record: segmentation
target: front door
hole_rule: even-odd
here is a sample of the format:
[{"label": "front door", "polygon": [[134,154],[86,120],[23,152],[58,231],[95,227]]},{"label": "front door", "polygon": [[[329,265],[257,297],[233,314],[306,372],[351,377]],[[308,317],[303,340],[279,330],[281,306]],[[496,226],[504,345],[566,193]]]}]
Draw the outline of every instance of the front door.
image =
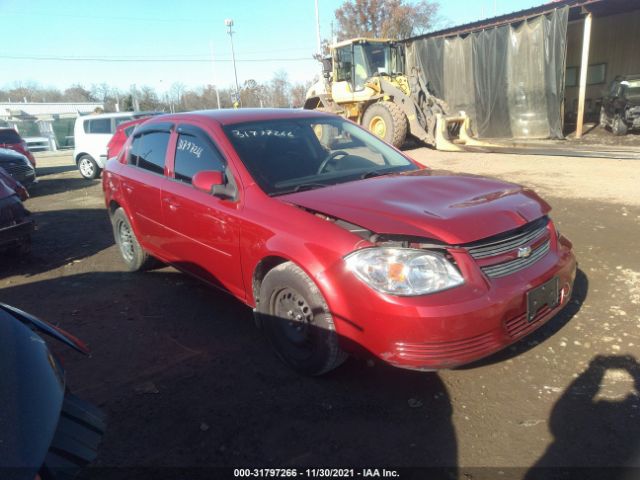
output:
[{"label": "front door", "polygon": [[238,212],[241,207],[237,200],[220,198],[195,189],[191,183],[193,176],[200,171],[224,171],[230,181],[234,181],[233,175],[220,151],[205,131],[195,126],[185,124],[178,127],[171,177],[162,192],[162,206],[165,225],[170,231],[170,240],[165,244],[165,248],[175,259],[174,263],[177,267],[225,289],[243,298],[245,295],[241,272],[239,245],[239,235]]}]

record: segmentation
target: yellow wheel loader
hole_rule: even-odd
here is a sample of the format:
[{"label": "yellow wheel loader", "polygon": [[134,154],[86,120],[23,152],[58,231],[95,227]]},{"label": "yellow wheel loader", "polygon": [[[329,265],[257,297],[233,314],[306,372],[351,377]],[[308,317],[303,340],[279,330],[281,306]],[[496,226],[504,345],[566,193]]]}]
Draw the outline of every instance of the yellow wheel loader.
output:
[{"label": "yellow wheel loader", "polygon": [[304,109],[317,109],[337,114],[358,123],[387,142],[397,147],[402,145],[409,134],[441,150],[455,151],[462,150],[458,145],[474,143],[470,137],[469,118],[465,115],[447,116],[447,106],[444,101],[432,95],[416,71],[409,75],[404,72],[404,47],[399,42],[392,40],[358,38],[337,43],[331,47],[331,57],[323,60],[323,77],[307,91]]}]

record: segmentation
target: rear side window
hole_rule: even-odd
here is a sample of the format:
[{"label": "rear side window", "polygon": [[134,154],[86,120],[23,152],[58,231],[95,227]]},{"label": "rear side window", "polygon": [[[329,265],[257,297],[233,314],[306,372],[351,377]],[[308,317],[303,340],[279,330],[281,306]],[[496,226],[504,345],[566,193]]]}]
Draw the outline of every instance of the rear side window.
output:
[{"label": "rear side window", "polygon": [[136,137],[134,139],[131,146],[129,160],[129,164],[133,165],[160,175],[164,174],[164,166],[167,147],[170,135],[169,132],[149,132]]},{"label": "rear side window", "polygon": [[201,171],[223,171],[225,167],[225,163],[222,157],[205,136],[204,134],[200,135],[194,135],[187,133],[180,133],[176,147],[175,158],[175,178],[186,183],[190,183],[194,175]]},{"label": "rear side window", "polygon": [[18,144],[22,142],[22,138],[20,136],[15,130],[8,128],[10,129],[0,129],[0,143],[7,144]]},{"label": "rear side window", "polygon": [[101,119],[86,120],[84,123],[84,127],[85,133],[102,134],[107,134],[112,133],[111,124],[111,118],[99,118]]}]

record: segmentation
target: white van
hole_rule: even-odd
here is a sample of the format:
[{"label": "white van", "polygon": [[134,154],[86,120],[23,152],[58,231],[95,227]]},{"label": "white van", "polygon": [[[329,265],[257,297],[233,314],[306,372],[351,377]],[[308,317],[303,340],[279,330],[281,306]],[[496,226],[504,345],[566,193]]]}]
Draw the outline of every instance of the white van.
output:
[{"label": "white van", "polygon": [[77,117],[74,128],[74,161],[83,177],[89,179],[97,178],[106,164],[107,156],[107,145],[119,124],[133,119],[151,115],[151,112],[118,112],[120,113],[93,114]]}]

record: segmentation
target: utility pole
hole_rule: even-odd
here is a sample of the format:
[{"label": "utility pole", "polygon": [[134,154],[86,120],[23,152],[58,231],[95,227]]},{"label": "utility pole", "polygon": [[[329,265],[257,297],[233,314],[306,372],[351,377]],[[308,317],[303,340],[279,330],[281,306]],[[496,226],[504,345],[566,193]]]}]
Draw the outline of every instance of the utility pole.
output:
[{"label": "utility pole", "polygon": [[318,4],[318,0],[315,0],[315,7],[316,25],[317,47],[317,52],[319,57],[321,58],[322,52],[321,35],[320,26],[319,9]]},{"label": "utility pole", "polygon": [[213,43],[214,42],[210,41],[210,47],[212,63],[212,83],[215,90],[216,95],[217,109],[220,109],[220,100],[218,88],[215,81],[216,72],[215,63],[214,50]]},{"label": "utility pole", "polygon": [[236,91],[235,94],[235,98],[233,102],[234,108],[238,108],[240,105],[240,94],[237,73],[233,40],[233,32],[232,28],[234,24],[233,19],[226,19],[225,24],[228,29],[227,33],[229,34],[230,38],[231,47],[232,53],[232,59],[234,71]]}]

